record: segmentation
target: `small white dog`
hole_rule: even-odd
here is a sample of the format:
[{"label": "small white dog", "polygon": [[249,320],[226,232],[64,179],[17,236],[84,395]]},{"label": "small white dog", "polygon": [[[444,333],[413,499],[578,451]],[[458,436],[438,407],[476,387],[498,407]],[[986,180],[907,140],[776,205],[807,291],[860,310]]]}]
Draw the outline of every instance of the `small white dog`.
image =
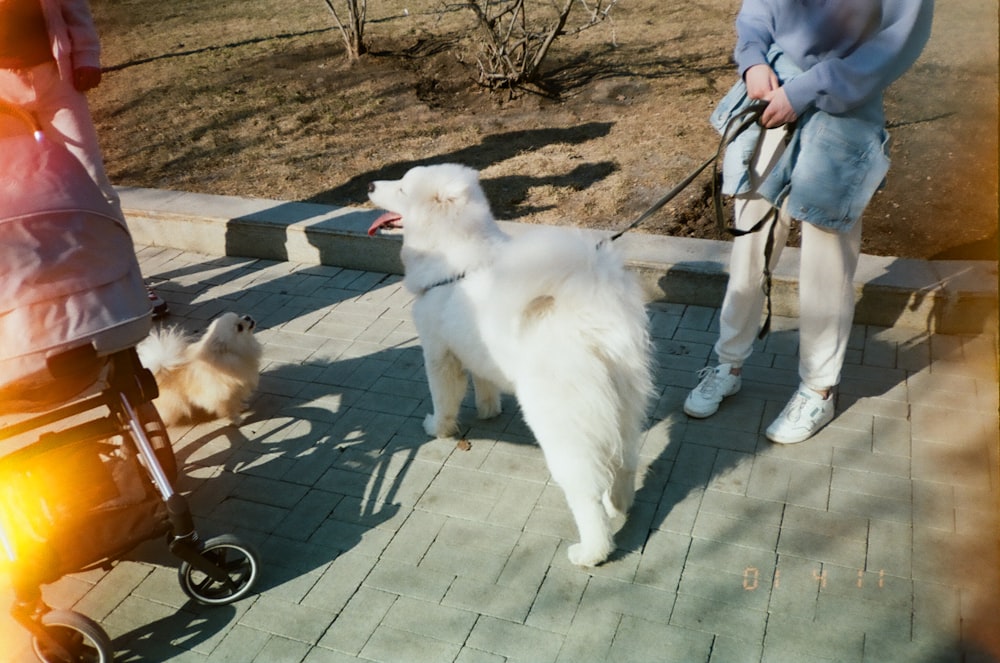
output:
[{"label": "small white dog", "polygon": [[195,341],[177,327],[155,330],[136,347],[141,363],[153,373],[159,389],[159,397],[153,401],[166,425],[187,421],[208,418],[227,418],[234,424],[241,424],[243,411],[251,394],[258,384],[263,347],[253,334],[256,324],[252,317],[229,312],[214,320],[200,339]]},{"label": "small white dog", "polygon": [[403,227],[402,259],[405,269],[405,285],[416,297],[412,310],[422,347],[434,411],[423,421],[427,434],[445,438],[457,433],[457,415],[471,374],[479,417],[493,417],[501,411],[501,392],[516,394],[525,419],[543,451],[552,476],[563,489],[582,540],[568,549],[571,563],[590,567],[605,561],[614,547],[611,519],[628,511],[634,498],[640,439],[653,386],[648,321],[640,286],[611,245],[581,231],[542,227],[510,238],[494,220],[475,171],[457,163],[413,168],[399,181],[377,181],[369,185],[370,201],[388,212],[374,222],[369,235],[384,227]]}]

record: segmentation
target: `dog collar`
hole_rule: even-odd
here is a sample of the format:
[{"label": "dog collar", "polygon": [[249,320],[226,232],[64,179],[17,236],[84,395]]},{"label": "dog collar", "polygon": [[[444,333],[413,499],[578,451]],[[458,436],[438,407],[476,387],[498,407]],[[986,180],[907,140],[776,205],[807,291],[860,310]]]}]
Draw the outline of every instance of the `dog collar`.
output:
[{"label": "dog collar", "polygon": [[422,296],[431,290],[438,287],[452,284],[462,279],[467,275],[464,271],[460,273],[433,283],[421,289],[418,294]]}]

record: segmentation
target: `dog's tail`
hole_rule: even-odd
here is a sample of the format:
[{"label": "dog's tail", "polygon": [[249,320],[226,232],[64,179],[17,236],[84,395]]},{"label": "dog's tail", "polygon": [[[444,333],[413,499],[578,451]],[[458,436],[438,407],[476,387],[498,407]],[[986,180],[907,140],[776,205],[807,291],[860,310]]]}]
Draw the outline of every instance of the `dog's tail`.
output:
[{"label": "dog's tail", "polygon": [[536,388],[549,394],[542,399],[550,405],[544,417],[549,422],[562,403],[570,404],[560,425],[562,437],[590,438],[582,447],[594,455],[594,467],[606,467],[608,463],[634,464],[637,447],[654,389],[652,377],[652,349],[642,288],[634,274],[628,271],[620,254],[606,243],[598,246],[591,235],[557,229],[535,233],[523,243],[516,237],[517,250],[505,252],[510,263],[497,266],[509,310],[522,312],[514,332],[524,353],[520,360],[533,365],[519,372],[521,376],[546,376]]},{"label": "dog's tail", "polygon": [[140,361],[144,367],[150,370],[155,375],[164,371],[173,370],[185,362],[187,349],[191,345],[191,340],[185,332],[177,327],[154,329],[150,335],[136,346]]}]

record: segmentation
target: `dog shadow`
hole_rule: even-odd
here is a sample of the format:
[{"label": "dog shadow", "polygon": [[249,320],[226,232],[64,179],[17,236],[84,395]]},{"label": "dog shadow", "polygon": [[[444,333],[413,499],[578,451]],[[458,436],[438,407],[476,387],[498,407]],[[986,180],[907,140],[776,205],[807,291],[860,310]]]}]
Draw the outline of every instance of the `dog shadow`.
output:
[{"label": "dog shadow", "polygon": [[[118,663],[134,663],[164,661],[183,654],[187,650],[197,650],[199,646],[219,637],[226,632],[238,612],[234,606],[217,606],[207,609],[190,600],[173,613],[120,635],[112,641],[115,651],[114,660]],[[169,643],[159,635],[169,633]]]}]

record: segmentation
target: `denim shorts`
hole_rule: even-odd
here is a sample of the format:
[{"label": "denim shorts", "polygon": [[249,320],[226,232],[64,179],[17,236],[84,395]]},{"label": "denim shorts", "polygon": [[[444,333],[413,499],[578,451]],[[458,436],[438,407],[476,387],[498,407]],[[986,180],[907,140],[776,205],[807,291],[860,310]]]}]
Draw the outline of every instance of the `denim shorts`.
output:
[{"label": "denim shorts", "polygon": [[[728,195],[757,194],[779,207],[787,200],[789,214],[795,219],[838,231],[846,231],[859,219],[872,197],[882,185],[889,167],[888,136],[883,124],[851,115],[834,115],[815,109],[809,109],[798,119],[787,146],[775,166],[757,186],[756,192],[751,191],[749,171],[756,143],[762,128],[755,124],[735,139],[726,150],[722,165],[724,193]],[[711,115],[710,122],[721,133],[729,119],[750,104],[745,84],[740,81],[731,88]],[[795,75],[795,70],[789,71],[787,60],[778,53],[774,67],[781,79]],[[870,118],[871,112],[858,114]],[[872,102],[882,104],[881,97]]]}]

